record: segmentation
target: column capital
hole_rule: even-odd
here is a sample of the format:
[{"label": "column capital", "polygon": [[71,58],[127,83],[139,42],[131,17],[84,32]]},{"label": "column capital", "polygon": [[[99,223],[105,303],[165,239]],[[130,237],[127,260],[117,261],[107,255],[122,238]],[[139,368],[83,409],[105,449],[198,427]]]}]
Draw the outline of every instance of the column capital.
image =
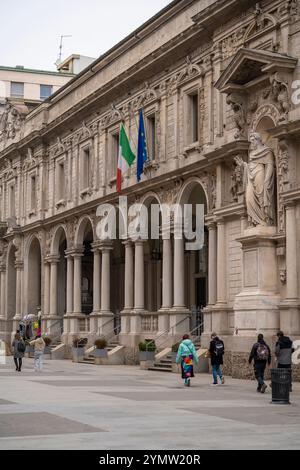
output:
[{"label": "column capital", "polygon": [[114,247],[114,243],[111,241],[101,241],[99,245],[99,250],[102,252],[112,251]]},{"label": "column capital", "polygon": [[126,247],[133,247],[133,243],[134,244],[132,239],[127,239],[123,241],[122,240],[122,244]]},{"label": "column capital", "polygon": [[137,239],[133,241],[135,246],[144,246],[144,245],[148,240],[143,239],[139,238],[140,239]]},{"label": "column capital", "polygon": [[95,242],[94,241],[91,245],[92,249],[91,251],[93,252],[97,252],[100,251],[101,246],[101,242],[99,241]]},{"label": "column capital", "polygon": [[216,220],[217,227],[218,226],[223,225],[225,224],[225,220],[224,217],[218,217]]},{"label": "column capital", "polygon": [[217,223],[214,221],[210,221],[212,222],[208,222],[206,225],[209,231],[216,231],[217,227]]},{"label": "column capital", "polygon": [[78,247],[68,250],[68,254],[72,256],[74,258],[79,258],[84,256],[84,248],[82,247]]},{"label": "column capital", "polygon": [[16,260],[14,264],[16,269],[19,270],[23,270],[24,266],[24,262],[20,260]]},{"label": "column capital", "polygon": [[294,201],[288,201],[285,203],[285,207],[286,211],[289,210],[294,210],[296,206],[296,202]]},{"label": "column capital", "polygon": [[60,256],[57,254],[51,254],[53,255],[48,255],[46,259],[46,261],[50,263],[51,264],[59,263],[60,259]]}]

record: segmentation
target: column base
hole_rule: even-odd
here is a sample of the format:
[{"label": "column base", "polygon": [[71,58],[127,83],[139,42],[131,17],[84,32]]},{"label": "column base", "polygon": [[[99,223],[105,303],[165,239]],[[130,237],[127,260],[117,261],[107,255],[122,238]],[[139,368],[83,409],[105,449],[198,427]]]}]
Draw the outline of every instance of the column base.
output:
[{"label": "column base", "polygon": [[97,333],[101,336],[105,336],[108,342],[110,340],[115,336],[114,325],[114,316],[113,312],[106,310],[102,310],[97,314],[96,318],[97,324]]},{"label": "column base", "polygon": [[162,308],[158,310],[158,335],[168,334],[170,327],[170,323],[171,307],[162,307]]},{"label": "column base", "polygon": [[220,302],[219,303],[215,303],[217,304],[211,308],[211,332],[215,332],[220,335],[229,333],[229,325],[228,306],[226,303]]}]

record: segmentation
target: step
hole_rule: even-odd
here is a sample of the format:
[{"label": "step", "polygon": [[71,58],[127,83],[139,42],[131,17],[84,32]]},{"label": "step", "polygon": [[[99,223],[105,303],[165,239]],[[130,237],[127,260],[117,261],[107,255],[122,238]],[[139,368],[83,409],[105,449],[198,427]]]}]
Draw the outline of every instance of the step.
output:
[{"label": "step", "polygon": [[163,368],[159,367],[152,367],[147,370],[153,371],[164,372],[172,373],[172,369]]},{"label": "step", "polygon": [[156,368],[157,367],[167,369],[172,369],[172,364],[166,364],[159,362],[161,363],[154,363],[154,367]]}]

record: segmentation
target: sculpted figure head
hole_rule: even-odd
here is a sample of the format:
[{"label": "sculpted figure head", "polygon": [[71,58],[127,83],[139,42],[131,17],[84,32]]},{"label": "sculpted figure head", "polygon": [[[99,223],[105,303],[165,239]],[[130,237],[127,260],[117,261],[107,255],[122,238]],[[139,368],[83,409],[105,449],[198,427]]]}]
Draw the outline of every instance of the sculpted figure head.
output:
[{"label": "sculpted figure head", "polygon": [[262,145],[263,145],[262,139],[260,134],[256,132],[251,132],[249,139],[251,144],[251,148],[255,150],[258,147]]}]

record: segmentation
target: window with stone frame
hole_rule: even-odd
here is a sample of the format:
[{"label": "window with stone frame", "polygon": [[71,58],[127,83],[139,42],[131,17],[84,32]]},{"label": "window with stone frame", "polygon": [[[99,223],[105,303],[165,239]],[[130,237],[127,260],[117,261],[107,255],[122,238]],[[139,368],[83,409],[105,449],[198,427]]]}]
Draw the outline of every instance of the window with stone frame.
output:
[{"label": "window with stone frame", "polygon": [[8,212],[9,217],[15,217],[16,213],[15,202],[15,184],[10,184],[8,188],[9,195],[8,199],[9,203]]},{"label": "window with stone frame", "polygon": [[81,159],[80,157],[81,162],[80,166],[81,192],[87,191],[90,189],[91,183],[91,147],[92,146],[89,145],[82,147],[81,152]]},{"label": "window with stone frame", "polygon": [[199,127],[200,117],[199,113],[200,105],[199,90],[197,86],[191,89],[184,92],[184,114],[185,134],[184,138],[185,146],[190,146],[199,142],[200,138],[200,134]]},{"label": "window with stone frame", "polygon": [[155,112],[153,112],[146,115],[146,134],[147,142],[148,158],[150,161],[156,159],[156,141],[157,137],[156,126],[156,116]]},{"label": "window with stone frame", "polygon": [[56,186],[57,198],[57,202],[64,202],[66,195],[66,191],[65,170],[65,163],[64,159],[62,160],[58,160],[56,164]]},{"label": "window with stone frame", "polygon": [[117,173],[117,168],[119,152],[119,126],[110,132],[109,133],[109,142],[108,163],[108,180],[112,182],[113,181],[115,181]]},{"label": "window with stone frame", "polygon": [[30,175],[30,179],[29,190],[30,195],[29,199],[30,203],[30,213],[34,213],[36,211],[37,203],[36,179],[36,175],[35,173]]}]

